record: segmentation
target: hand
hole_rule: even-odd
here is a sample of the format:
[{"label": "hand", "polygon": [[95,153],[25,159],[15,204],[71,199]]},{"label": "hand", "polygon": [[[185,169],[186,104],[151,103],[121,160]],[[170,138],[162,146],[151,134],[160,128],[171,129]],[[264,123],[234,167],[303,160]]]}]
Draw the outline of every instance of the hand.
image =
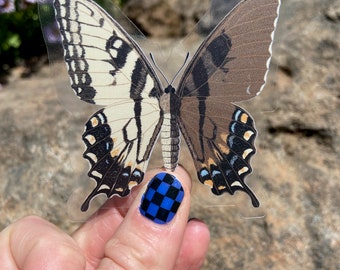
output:
[{"label": "hand", "polygon": [[[187,173],[180,167],[170,174],[181,180],[180,181],[184,190],[184,197],[172,220],[164,224],[159,224],[143,215],[140,210],[141,201],[145,188],[139,187],[133,189],[131,195],[125,198],[114,198],[109,201],[70,236],[52,224],[38,217],[26,217],[10,225],[0,233],[0,269],[70,269],[74,270],[81,269],[175,269],[199,269],[203,263],[209,243],[209,230],[203,222],[193,219],[188,222],[188,218],[190,206],[190,194],[191,180]],[[145,180],[149,180],[159,172],[152,171],[145,174]]]}]

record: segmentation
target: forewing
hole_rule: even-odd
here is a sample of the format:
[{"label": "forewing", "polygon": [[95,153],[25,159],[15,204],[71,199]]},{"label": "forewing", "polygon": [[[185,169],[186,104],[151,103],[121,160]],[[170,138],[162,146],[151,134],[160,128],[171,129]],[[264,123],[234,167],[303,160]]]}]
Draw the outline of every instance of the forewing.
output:
[{"label": "forewing", "polygon": [[244,0],[227,15],[202,44],[189,64],[179,85],[177,94],[182,98],[179,119],[180,128],[193,157],[200,181],[210,186],[215,194],[226,192],[233,194],[235,190],[246,191],[251,198],[254,206],[260,205],[256,198],[244,181],[245,176],[251,172],[250,159],[255,152],[254,142],[256,132],[252,118],[247,112],[231,103],[251,98],[258,94],[264,85],[269,63],[273,32],[275,28],[279,0]]},{"label": "forewing", "polygon": [[136,43],[132,40],[122,27],[101,8],[95,3],[89,0],[55,0],[54,5],[56,12],[56,18],[59,26],[63,44],[65,61],[67,65],[69,77],[71,81],[71,85],[77,96],[84,101],[101,105],[108,105],[112,104],[116,101],[151,97],[158,98],[162,92],[158,79],[143,53]]}]

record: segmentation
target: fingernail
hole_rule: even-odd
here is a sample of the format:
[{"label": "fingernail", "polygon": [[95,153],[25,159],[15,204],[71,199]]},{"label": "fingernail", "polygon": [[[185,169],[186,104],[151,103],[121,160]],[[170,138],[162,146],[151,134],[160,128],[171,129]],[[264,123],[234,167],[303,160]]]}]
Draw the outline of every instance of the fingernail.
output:
[{"label": "fingernail", "polygon": [[174,217],[183,199],[184,195],[184,191],[180,182],[174,176],[164,172],[161,172],[154,176],[149,183],[145,192],[142,198],[140,208],[140,213],[147,218],[158,224],[165,224],[171,221]]}]

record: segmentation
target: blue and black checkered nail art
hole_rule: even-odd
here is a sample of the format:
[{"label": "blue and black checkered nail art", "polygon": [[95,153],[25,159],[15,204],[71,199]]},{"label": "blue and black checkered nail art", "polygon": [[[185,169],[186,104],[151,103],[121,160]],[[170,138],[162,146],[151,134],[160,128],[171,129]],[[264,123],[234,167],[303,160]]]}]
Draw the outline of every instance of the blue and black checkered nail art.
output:
[{"label": "blue and black checkered nail art", "polygon": [[159,224],[163,224],[167,223],[171,221],[175,215],[183,199],[184,195],[184,191],[180,182],[172,175],[168,174],[164,172],[161,172],[154,176],[154,178],[150,181],[141,201],[140,212],[144,216],[153,221]]}]

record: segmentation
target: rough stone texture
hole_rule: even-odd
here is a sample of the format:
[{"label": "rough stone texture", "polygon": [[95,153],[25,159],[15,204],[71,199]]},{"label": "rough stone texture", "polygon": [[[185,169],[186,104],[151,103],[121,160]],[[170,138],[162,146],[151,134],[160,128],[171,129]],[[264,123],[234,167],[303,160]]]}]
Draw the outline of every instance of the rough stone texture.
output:
[{"label": "rough stone texture", "polygon": [[240,0],[203,0],[193,0],[189,1],[175,0],[129,0],[124,7],[124,12],[139,28],[143,33],[152,37],[181,37],[186,35],[191,32],[198,22],[199,31],[209,32]]},{"label": "rough stone texture", "polygon": [[[259,133],[257,144],[258,152],[252,163],[255,172],[246,180],[259,196],[262,206],[258,209],[252,208],[248,198],[244,195],[214,197],[207,188],[199,184],[193,186],[192,216],[203,219],[209,226],[212,234],[212,241],[204,269],[339,269],[340,245],[339,185],[340,173],[340,76],[339,72],[340,60],[340,17],[339,0],[286,0],[283,4],[275,43],[273,62],[268,84],[260,96],[242,104],[254,116]],[[81,158],[83,147],[80,139],[84,123],[93,110],[76,99],[68,85],[66,75],[60,71],[65,65],[52,65],[50,74],[46,67],[30,79],[21,79],[14,73],[11,83],[0,90],[0,137],[0,173],[2,177],[0,184],[0,228],[27,214],[37,214],[48,219],[69,232],[76,228],[85,217],[76,210],[87,191],[72,192],[80,185],[85,186],[89,183],[85,177],[87,165]],[[188,154],[184,149],[181,163],[195,176]],[[155,168],[159,154],[157,148],[150,166]],[[184,17],[177,14],[173,18]],[[154,5],[157,1],[148,1]]]},{"label": "rough stone texture", "polygon": [[174,0],[169,1],[165,0],[130,0],[124,8],[125,13],[130,17],[143,32],[151,36],[158,37],[167,37],[182,36],[186,34],[188,30],[194,26],[207,9],[208,5],[208,0],[194,0],[190,1]]}]

